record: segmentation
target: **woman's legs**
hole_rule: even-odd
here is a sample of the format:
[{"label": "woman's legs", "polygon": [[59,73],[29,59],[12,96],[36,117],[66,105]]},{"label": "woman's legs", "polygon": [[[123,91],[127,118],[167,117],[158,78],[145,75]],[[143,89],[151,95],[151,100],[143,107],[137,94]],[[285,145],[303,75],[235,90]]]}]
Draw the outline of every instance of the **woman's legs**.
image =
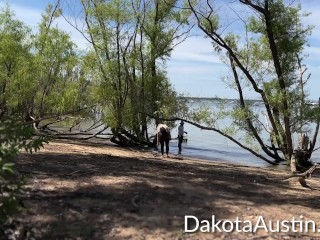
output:
[{"label": "woman's legs", "polygon": [[161,147],[161,152],[163,156],[164,153],[164,141],[162,138],[160,141]]},{"label": "woman's legs", "polygon": [[166,147],[166,152],[168,158],[169,150],[169,140],[167,140],[165,141]]}]

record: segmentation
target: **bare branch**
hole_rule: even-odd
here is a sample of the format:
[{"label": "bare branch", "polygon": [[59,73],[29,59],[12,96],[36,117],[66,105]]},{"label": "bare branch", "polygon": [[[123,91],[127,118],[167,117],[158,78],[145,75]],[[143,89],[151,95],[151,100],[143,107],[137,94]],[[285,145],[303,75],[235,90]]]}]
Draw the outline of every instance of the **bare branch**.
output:
[{"label": "bare branch", "polygon": [[47,30],[48,29],[50,28],[52,23],[54,19],[55,13],[59,10],[58,8],[60,5],[60,1],[62,0],[57,0],[57,2],[55,4],[54,9],[51,14],[50,19],[46,26]]},{"label": "bare branch", "polygon": [[[276,124],[276,120],[275,119],[274,114],[272,114],[271,107],[269,103],[268,99],[265,93],[262,89],[258,87],[257,83],[246,67],[243,64],[240,60],[237,55],[234,51],[223,39],[218,33],[214,31],[210,32],[204,28],[201,24],[201,22],[200,17],[204,15],[195,10],[195,8],[190,1],[191,0],[188,0],[188,3],[191,10],[195,16],[198,22],[198,26],[212,41],[216,43],[227,51],[233,59],[249,81],[255,91],[256,92],[260,94],[265,105],[267,113],[276,136],[283,136],[283,131],[280,124]],[[277,140],[280,144],[280,142],[277,137]]]},{"label": "bare branch", "polygon": [[72,23],[64,14],[61,14],[61,15],[67,23],[80,33],[91,45],[92,43],[92,42],[86,35],[83,30],[79,29],[77,25]]},{"label": "bare branch", "polygon": [[[269,160],[265,157],[257,153],[253,150],[250,148],[245,146],[235,139],[227,134],[216,128],[212,127],[203,126],[197,123],[178,117],[174,117],[170,118],[157,118],[158,120],[167,121],[183,121],[199,128],[203,130],[209,130],[214,131],[227,138],[242,148],[248,151],[254,155],[269,163],[273,165],[278,165],[278,163]],[[146,114],[148,116],[154,119],[156,118],[152,115]]]},{"label": "bare branch", "polygon": [[65,115],[72,114],[83,111],[84,110],[89,109],[95,107],[93,106],[88,106],[90,107],[86,107],[75,110],[73,110],[63,113],[55,114],[48,116],[36,119],[31,121],[25,122],[24,122],[20,125],[28,125],[41,122],[42,121],[49,119],[56,118],[60,117]]}]

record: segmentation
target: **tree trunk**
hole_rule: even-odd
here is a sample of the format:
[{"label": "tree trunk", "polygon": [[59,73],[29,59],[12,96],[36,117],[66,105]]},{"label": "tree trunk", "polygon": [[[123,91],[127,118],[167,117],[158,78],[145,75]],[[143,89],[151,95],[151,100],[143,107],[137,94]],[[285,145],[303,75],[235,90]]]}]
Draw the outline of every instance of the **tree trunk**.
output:
[{"label": "tree trunk", "polygon": [[292,173],[296,173],[297,172],[296,159],[295,154],[293,154],[290,161],[290,165],[291,171]]}]

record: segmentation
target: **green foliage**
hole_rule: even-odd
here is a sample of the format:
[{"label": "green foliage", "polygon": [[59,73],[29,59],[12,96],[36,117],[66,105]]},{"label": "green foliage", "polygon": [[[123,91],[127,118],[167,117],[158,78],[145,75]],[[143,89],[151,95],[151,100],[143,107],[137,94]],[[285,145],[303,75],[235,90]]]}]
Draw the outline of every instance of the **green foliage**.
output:
[{"label": "green foliage", "polygon": [[209,32],[210,33],[214,32],[218,29],[219,25],[219,19],[217,15],[211,15],[210,17],[206,18],[201,18],[201,26],[203,26],[205,30]]},{"label": "green foliage", "polygon": [[[271,24],[277,49],[277,53],[279,58],[284,79],[288,87],[292,86],[295,82],[297,78],[296,70],[297,56],[301,54],[307,40],[307,36],[311,34],[312,26],[303,26],[301,18],[307,15],[301,13],[301,6],[299,5],[286,6],[282,0],[278,0],[268,3],[270,4],[269,8]],[[259,49],[262,51],[255,51],[254,57],[259,61],[263,60],[266,61],[273,61],[268,41],[267,40],[266,24],[265,19],[258,17],[251,17],[248,26],[248,30],[257,35],[257,39],[253,40],[258,42],[260,46]]]},{"label": "green foliage", "polygon": [[9,215],[20,209],[19,195],[23,192],[23,179],[18,178],[15,174],[13,168],[14,166],[12,162],[18,155],[21,150],[31,153],[40,149],[47,140],[45,137],[33,137],[34,133],[33,128],[23,124],[15,118],[11,117],[9,118],[0,119],[0,220],[4,220]]},{"label": "green foliage", "polygon": [[87,98],[88,81],[84,77],[84,64],[81,58],[77,55],[74,43],[70,39],[70,35],[53,26],[53,21],[60,15],[60,11],[56,11],[49,5],[39,26],[38,34],[32,35],[30,29],[17,19],[8,7],[0,11],[0,92],[0,113],[7,115],[19,114],[22,118],[30,115],[36,118],[43,117],[52,114],[61,113],[80,108],[86,104],[90,103]]},{"label": "green foliage", "polygon": [[[307,80],[297,74],[297,66],[302,74],[301,64],[303,49],[307,42],[307,38],[311,31],[313,26],[305,26],[302,21],[302,17],[309,15],[301,13],[301,6],[296,4],[287,5],[285,0],[266,1],[249,1],[241,1],[243,5],[248,7],[252,6],[255,13],[250,16],[242,16],[240,12],[235,13],[243,21],[245,34],[237,36],[233,33],[226,34],[220,33],[216,27],[218,21],[212,16],[218,16],[219,12],[214,12],[210,1],[204,1],[200,0],[194,13],[197,15],[197,19],[205,34],[213,40],[213,47],[222,56],[222,60],[230,67],[230,77],[225,77],[228,87],[235,89],[239,94],[239,103],[234,106],[232,110],[221,110],[219,116],[223,119],[232,119],[232,123],[222,131],[227,133],[231,127],[244,133],[245,137],[235,136],[246,144],[253,144],[252,140],[256,139],[260,146],[270,156],[277,158],[272,152],[266,150],[266,146],[277,145],[282,158],[290,158],[294,149],[292,136],[297,133],[306,133],[311,122],[317,122],[319,118],[311,116],[316,116],[317,109],[312,109],[307,104],[307,95],[304,90]],[[253,90],[262,98],[267,115],[263,121],[258,119],[259,113],[254,113],[254,107],[246,99],[246,95]],[[271,139],[261,138],[263,130]],[[230,134],[235,134],[232,130]]]},{"label": "green foliage", "polygon": [[320,117],[320,108],[319,106],[313,107],[309,105],[306,105],[305,108],[305,112],[306,118],[310,119],[310,122],[315,122],[319,121]]},{"label": "green foliage", "polygon": [[28,65],[28,61],[27,60],[29,56],[30,44],[27,40],[26,36],[29,34],[29,30],[21,21],[15,20],[13,15],[8,6],[0,11],[0,87],[1,91],[0,96],[0,112],[14,110],[19,107],[21,96],[15,94],[24,94],[25,91],[22,83],[17,82],[17,79],[22,79],[26,82],[23,76]]},{"label": "green foliage", "polygon": [[202,105],[196,108],[191,111],[190,112],[190,119],[191,119],[196,122],[200,123],[204,123],[208,125],[209,126],[213,126],[215,122],[212,113],[212,111],[208,105],[202,104]]},{"label": "green foliage", "polygon": [[90,50],[84,58],[86,69],[92,79],[92,90],[91,94],[103,111],[105,123],[114,129],[124,128],[132,132],[139,137],[146,136],[147,126],[151,121],[147,115],[155,115],[159,117],[169,117],[178,114],[184,105],[178,100],[177,95],[166,76],[165,63],[170,55],[173,46],[179,39],[180,31],[183,25],[187,23],[188,15],[185,11],[179,11],[175,9],[176,0],[165,1],[134,1],[130,3],[124,0],[114,1],[96,1],[94,5],[91,1],[82,1],[87,20],[86,24],[94,52]]},{"label": "green foliage", "polygon": [[75,45],[71,40],[68,34],[50,25],[51,21],[52,9],[49,5],[39,26],[39,33],[34,36],[34,51],[33,66],[36,70],[37,75],[34,76],[36,83],[34,102],[32,103],[33,110],[36,114],[42,116],[54,113],[61,113],[78,108],[86,102],[86,99],[83,94],[86,89],[86,81],[83,77],[83,72],[82,70],[83,64],[81,60],[76,54]]}]

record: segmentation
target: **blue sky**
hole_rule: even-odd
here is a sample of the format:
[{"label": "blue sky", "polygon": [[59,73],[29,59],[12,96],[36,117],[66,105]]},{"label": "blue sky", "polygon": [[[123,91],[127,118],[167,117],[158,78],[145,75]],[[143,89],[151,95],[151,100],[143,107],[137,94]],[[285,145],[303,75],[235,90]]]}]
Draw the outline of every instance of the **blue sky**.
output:
[{"label": "blue sky", "polygon": [[[221,78],[228,73],[228,69],[220,60],[218,56],[214,53],[209,39],[206,39],[201,36],[193,36],[175,48],[167,65],[168,76],[177,91],[190,96],[199,97],[222,97],[233,98],[237,97],[237,92],[227,87]],[[307,89],[310,95],[310,98],[315,100],[320,97],[320,5],[320,0],[295,0],[302,3],[303,10],[313,13],[305,19],[304,23],[314,25],[313,34],[309,38],[309,47],[306,47],[305,53],[309,55],[305,62],[308,67],[308,72],[312,73]],[[53,0],[0,0],[1,6],[7,2],[15,13],[17,17],[31,27],[35,28],[41,19],[41,15],[48,3],[56,2]],[[57,23],[60,28],[71,34],[73,40],[80,47],[84,48],[87,43],[79,33],[70,26],[61,18]],[[255,93],[247,92],[248,98],[256,98]],[[230,18],[231,9],[226,14],[226,18]],[[68,0],[70,3],[75,0]]]}]

